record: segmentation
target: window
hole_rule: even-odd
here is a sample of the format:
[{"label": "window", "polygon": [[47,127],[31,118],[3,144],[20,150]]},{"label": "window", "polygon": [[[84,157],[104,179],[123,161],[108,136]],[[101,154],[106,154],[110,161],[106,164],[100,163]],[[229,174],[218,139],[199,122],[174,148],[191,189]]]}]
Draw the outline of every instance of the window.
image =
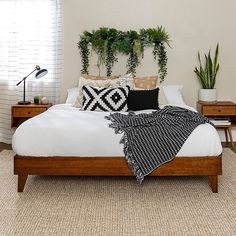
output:
[{"label": "window", "polygon": [[23,83],[17,88],[16,83],[29,73],[38,65],[48,70],[48,75],[36,81],[33,75],[26,80],[26,95],[27,99],[32,101],[34,96],[39,95],[45,96],[53,103],[59,102],[60,92],[62,61],[61,16],[61,5],[60,0],[0,0],[0,142],[10,143],[13,130],[11,130],[11,105],[17,103],[18,100],[22,100]]}]

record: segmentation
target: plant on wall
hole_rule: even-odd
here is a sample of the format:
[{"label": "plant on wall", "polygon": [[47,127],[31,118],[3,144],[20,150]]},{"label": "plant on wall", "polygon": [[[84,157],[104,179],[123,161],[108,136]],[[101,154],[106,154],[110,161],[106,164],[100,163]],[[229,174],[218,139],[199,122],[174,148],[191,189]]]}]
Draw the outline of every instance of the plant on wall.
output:
[{"label": "plant on wall", "polygon": [[107,76],[111,76],[112,72],[112,68],[114,65],[114,63],[118,61],[118,58],[116,56],[117,52],[116,51],[113,47],[114,42],[116,41],[119,33],[120,32],[113,28],[109,28],[111,29],[108,29],[107,41],[107,45],[106,58],[105,64],[107,71]]},{"label": "plant on wall", "polygon": [[137,67],[140,63],[141,58],[143,55],[143,46],[141,42],[140,35],[135,31],[128,31],[127,34],[126,38],[127,37],[130,44],[130,49],[126,67],[128,68],[127,73],[132,73],[134,76],[136,73],[136,69]]},{"label": "plant on wall", "polygon": [[80,40],[78,44],[78,48],[80,49],[80,53],[82,60],[82,68],[81,72],[84,74],[88,74],[89,61],[89,57],[90,53],[89,47],[91,47],[93,51],[97,54],[98,58],[97,59],[97,65],[100,76],[101,71],[101,67],[105,65],[107,70],[107,75],[110,76],[112,72],[112,68],[115,62],[118,60],[116,56],[116,52],[113,47],[113,43],[117,38],[118,31],[117,30],[112,28],[108,29],[108,28],[103,27],[98,30],[94,30],[90,33],[86,30],[80,38]]},{"label": "plant on wall", "polygon": [[99,76],[101,71],[101,66],[105,64],[106,59],[107,45],[108,40],[107,39],[107,28],[101,28],[100,30],[92,31],[91,38],[91,45],[92,49],[98,56],[97,61],[97,65],[99,73]]},{"label": "plant on wall", "polygon": [[170,40],[169,35],[162,26],[156,28],[142,29],[140,30],[140,34],[144,45],[149,46],[147,47],[153,46],[153,52],[154,60],[158,60],[159,71],[158,69],[160,80],[161,78],[161,82],[163,82],[165,77],[167,74],[167,62],[168,58],[164,43],[165,44],[166,44],[170,47],[169,42],[170,44]]},{"label": "plant on wall", "polygon": [[165,47],[165,44],[169,45],[170,40],[168,34],[163,27],[152,28],[148,29],[141,29],[139,32],[132,30],[126,32],[115,30],[117,29],[103,27],[99,29],[90,33],[86,31],[81,36],[78,45],[82,59],[82,68],[81,72],[88,74],[90,48],[98,55],[97,68],[98,66],[99,76],[101,71],[101,66],[105,66],[107,71],[107,76],[110,76],[112,74],[112,70],[114,63],[118,61],[117,54],[120,53],[128,56],[126,65],[128,73],[135,75],[137,66],[141,63],[141,59],[143,58],[144,54],[144,48],[152,46],[154,59],[157,60],[159,69],[158,72],[162,83],[167,73],[167,55]]},{"label": "plant on wall", "polygon": [[83,74],[87,74],[90,72],[88,71],[89,65],[89,57],[90,53],[89,48],[89,44],[91,37],[92,34],[86,31],[80,36],[80,40],[78,44],[78,49],[79,47],[81,57],[82,65],[81,73]]}]

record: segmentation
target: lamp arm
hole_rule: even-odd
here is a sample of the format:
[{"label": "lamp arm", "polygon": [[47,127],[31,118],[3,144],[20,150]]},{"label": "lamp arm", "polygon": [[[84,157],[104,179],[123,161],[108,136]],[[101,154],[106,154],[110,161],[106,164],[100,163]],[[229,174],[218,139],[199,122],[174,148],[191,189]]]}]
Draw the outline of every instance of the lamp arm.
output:
[{"label": "lamp arm", "polygon": [[26,81],[26,78],[37,70],[39,69],[36,68],[26,76],[20,81],[15,85],[17,86],[23,82],[25,79]]}]

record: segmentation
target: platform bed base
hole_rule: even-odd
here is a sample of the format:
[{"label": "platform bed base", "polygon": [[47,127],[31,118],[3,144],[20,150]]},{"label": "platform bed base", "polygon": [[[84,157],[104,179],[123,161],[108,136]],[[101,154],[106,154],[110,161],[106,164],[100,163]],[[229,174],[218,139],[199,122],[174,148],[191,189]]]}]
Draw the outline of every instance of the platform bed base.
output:
[{"label": "platform bed base", "polygon": [[[23,192],[28,175],[56,175],[91,176],[133,176],[133,174],[129,168],[124,157],[61,157],[57,156],[53,157],[34,157],[20,156],[16,155],[14,158],[14,174],[18,176],[18,192]],[[152,172],[149,176],[208,176],[209,178],[211,188],[214,193],[218,193],[218,175],[222,174],[222,156],[212,156],[210,157],[176,157],[174,160],[164,164]]]}]

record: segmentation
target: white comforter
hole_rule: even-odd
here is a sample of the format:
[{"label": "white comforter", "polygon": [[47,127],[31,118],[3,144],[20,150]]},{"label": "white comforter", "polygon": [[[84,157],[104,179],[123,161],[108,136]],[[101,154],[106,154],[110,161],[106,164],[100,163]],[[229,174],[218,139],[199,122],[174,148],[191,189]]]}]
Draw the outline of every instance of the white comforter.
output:
[{"label": "white comforter", "polygon": [[[123,145],[119,144],[122,134],[115,134],[113,129],[108,127],[110,122],[103,117],[110,114],[107,112],[81,111],[77,108],[75,108],[68,104],[60,104],[52,107],[45,112],[33,118],[28,120],[18,127],[13,137],[13,149],[18,155],[27,156],[79,156],[83,157],[106,156],[124,156],[123,151]],[[204,124],[198,126],[189,137],[179,152],[177,156],[211,156],[221,154],[222,148],[218,134],[212,126],[208,124]],[[150,110],[144,112],[151,112]]]}]

